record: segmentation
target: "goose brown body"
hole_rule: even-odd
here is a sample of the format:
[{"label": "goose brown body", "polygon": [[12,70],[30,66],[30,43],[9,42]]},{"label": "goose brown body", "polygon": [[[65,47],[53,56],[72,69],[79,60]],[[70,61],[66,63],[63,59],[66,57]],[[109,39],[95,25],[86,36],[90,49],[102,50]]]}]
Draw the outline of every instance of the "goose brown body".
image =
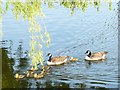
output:
[{"label": "goose brown body", "polygon": [[68,58],[70,57],[68,56],[57,56],[59,57],[55,57],[51,58],[51,62],[63,62]]},{"label": "goose brown body", "polygon": [[52,57],[52,54],[49,53],[48,56],[49,56],[49,60],[47,62],[48,65],[60,65],[65,63],[72,57],[66,56],[62,56]]},{"label": "goose brown body", "polygon": [[67,56],[57,56],[59,57],[55,57],[51,58],[51,61],[47,61],[47,64],[50,65],[60,65],[66,63],[69,57]]},{"label": "goose brown body", "polygon": [[104,51],[106,52],[97,52],[91,53],[91,51],[87,50],[89,51],[85,51],[88,53],[86,57],[84,58],[87,60],[102,60],[106,59],[106,54],[109,52]]}]

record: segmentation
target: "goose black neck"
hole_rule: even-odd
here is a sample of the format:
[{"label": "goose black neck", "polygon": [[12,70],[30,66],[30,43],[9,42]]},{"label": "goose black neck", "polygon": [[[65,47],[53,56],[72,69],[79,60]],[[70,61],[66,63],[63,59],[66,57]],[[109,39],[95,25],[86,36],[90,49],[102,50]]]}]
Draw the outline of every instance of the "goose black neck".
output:
[{"label": "goose black neck", "polygon": [[91,56],[91,52],[88,52],[90,53],[86,56],[90,57]]},{"label": "goose black neck", "polygon": [[50,56],[48,60],[49,61],[51,61],[52,56]]}]

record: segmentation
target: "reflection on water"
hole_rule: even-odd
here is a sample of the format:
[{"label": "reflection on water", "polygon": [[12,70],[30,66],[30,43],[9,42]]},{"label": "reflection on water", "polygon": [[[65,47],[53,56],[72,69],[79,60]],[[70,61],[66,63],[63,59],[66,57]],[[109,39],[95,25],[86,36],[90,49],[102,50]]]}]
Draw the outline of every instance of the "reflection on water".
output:
[{"label": "reflection on water", "polygon": [[8,51],[3,48],[2,51],[2,72],[3,70],[2,75],[2,87],[5,88],[12,88],[10,87],[15,88],[21,88],[21,87],[25,88],[27,85],[27,81],[26,80],[18,81],[15,80],[13,72],[14,71],[12,67],[14,62],[14,59],[11,58],[11,59],[8,58],[7,53]]},{"label": "reflection on water", "polygon": [[[10,15],[7,15],[3,17],[3,30],[4,35],[3,37],[3,41],[0,42],[2,45],[2,51],[3,51],[2,55],[2,59],[3,79],[2,77],[3,83],[3,88],[7,88],[12,87],[16,88],[20,87],[29,88],[50,88],[54,87],[59,88],[59,87],[66,88],[93,88],[91,89],[97,88],[103,90],[103,89],[112,88],[117,88],[118,86],[118,48],[117,44],[118,42],[117,38],[118,34],[117,19],[118,21],[117,5],[115,2],[113,5],[113,9],[110,13],[107,8],[101,8],[101,12],[95,12],[93,8],[87,8],[89,9],[85,13],[79,14],[82,12],[76,12],[73,16],[69,16],[67,11],[65,9],[58,6],[57,11],[55,10],[57,9],[49,10],[46,8],[43,10],[46,12],[47,18],[45,18],[46,26],[51,35],[52,41],[50,48],[47,48],[43,47],[43,51],[45,56],[48,52],[51,52],[54,56],[61,55],[69,55],[75,57],[76,57],[80,60],[78,62],[70,63],[64,64],[66,65],[56,66],[51,66],[51,72],[48,73],[44,78],[36,80],[31,78],[30,79],[26,78],[25,78],[21,80],[16,80],[13,75],[17,72],[20,73],[24,73],[25,71],[30,69],[30,66],[31,62],[28,55],[29,51],[29,35],[26,29],[27,26],[25,22],[23,23],[16,22],[14,19],[11,20],[12,14],[9,12]],[[85,61],[84,58],[86,49],[89,49],[93,51],[108,51],[107,60],[96,62]],[[45,60],[44,63],[46,64],[47,59],[44,55]],[[14,26],[18,33],[14,32]],[[7,23],[7,28],[4,24]],[[9,31],[11,28],[12,32]],[[8,22],[9,19],[11,22]],[[12,81],[13,83],[10,82]]]}]

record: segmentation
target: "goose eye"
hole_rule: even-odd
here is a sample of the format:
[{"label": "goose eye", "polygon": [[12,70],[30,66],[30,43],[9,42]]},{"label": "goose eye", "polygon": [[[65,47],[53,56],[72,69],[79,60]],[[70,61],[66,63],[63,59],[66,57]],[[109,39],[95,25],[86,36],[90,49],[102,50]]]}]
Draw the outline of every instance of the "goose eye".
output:
[{"label": "goose eye", "polygon": [[52,56],[51,52],[50,54],[49,52],[47,56]]},{"label": "goose eye", "polygon": [[87,51],[84,53],[87,54],[89,52]]}]

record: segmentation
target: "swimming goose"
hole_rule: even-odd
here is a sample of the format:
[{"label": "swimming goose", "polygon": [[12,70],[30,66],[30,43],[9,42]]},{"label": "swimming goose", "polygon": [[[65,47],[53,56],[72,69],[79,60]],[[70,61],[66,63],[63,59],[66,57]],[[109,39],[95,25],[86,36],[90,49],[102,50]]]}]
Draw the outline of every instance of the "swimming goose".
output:
[{"label": "swimming goose", "polygon": [[34,72],[29,70],[30,71],[26,71],[26,73],[27,77],[31,78],[34,77]]},{"label": "swimming goose", "polygon": [[54,57],[52,59],[52,54],[50,53],[49,52],[47,56],[49,56],[49,58],[47,62],[48,65],[60,65],[65,63],[69,60],[73,59],[73,57],[66,56],[62,56]]},{"label": "swimming goose", "polygon": [[33,71],[38,70],[36,68],[32,66],[30,70]]},{"label": "swimming goose", "polygon": [[17,79],[21,79],[25,77],[25,75],[22,75],[21,73],[21,75],[17,73],[15,75],[16,80]]},{"label": "swimming goose", "polygon": [[72,59],[69,61],[74,62],[78,61],[78,58],[70,58]]},{"label": "swimming goose", "polygon": [[35,80],[36,79],[43,78],[44,76],[44,75],[36,73],[34,75]]},{"label": "swimming goose", "polygon": [[84,58],[87,60],[102,60],[106,59],[106,54],[109,52],[104,51],[106,52],[97,52],[91,53],[90,49],[89,51],[88,49],[85,54],[86,54],[88,55]]}]

